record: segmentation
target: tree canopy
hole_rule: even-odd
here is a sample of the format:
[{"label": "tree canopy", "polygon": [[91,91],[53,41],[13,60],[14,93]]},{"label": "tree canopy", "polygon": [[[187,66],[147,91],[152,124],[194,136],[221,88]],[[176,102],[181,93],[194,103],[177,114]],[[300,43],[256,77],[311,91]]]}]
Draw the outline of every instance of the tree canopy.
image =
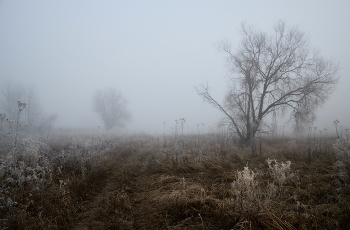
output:
[{"label": "tree canopy", "polygon": [[124,98],[120,92],[113,88],[109,88],[102,90],[97,90],[93,97],[93,108],[95,112],[99,114],[107,130],[109,130],[116,126],[123,126],[124,122],[130,120],[130,115],[126,108],[127,102]]},{"label": "tree canopy", "polygon": [[279,20],[271,34],[258,30],[254,27],[242,23],[241,30],[243,37],[240,44],[234,53],[229,42],[219,42],[219,49],[226,53],[229,69],[232,75],[223,104],[219,103],[211,96],[208,85],[203,85],[196,88],[198,94],[208,103],[223,112],[230,126],[238,135],[243,145],[251,144],[257,131],[261,131],[266,117],[270,114],[283,114],[287,111],[291,111],[290,116],[298,127],[310,123],[315,119],[315,110],[325,102],[334,90],[338,79],[338,65],[333,62],[322,57],[317,50],[311,48],[309,38],[297,27],[287,27],[285,22]]}]

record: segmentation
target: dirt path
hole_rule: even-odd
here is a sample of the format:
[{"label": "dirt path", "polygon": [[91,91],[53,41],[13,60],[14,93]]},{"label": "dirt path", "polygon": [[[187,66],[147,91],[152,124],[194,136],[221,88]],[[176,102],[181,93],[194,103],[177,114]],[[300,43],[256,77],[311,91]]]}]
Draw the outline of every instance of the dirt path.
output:
[{"label": "dirt path", "polygon": [[92,229],[102,229],[99,227],[103,226],[103,224],[99,218],[98,219],[99,215],[103,210],[103,202],[107,196],[112,190],[113,192],[113,182],[114,176],[112,176],[107,179],[106,186],[102,189],[101,193],[97,195],[97,196],[94,200],[87,204],[82,208],[85,211],[78,215],[78,223],[73,229],[79,230]]},{"label": "dirt path", "polygon": [[105,187],[101,189],[101,193],[97,195],[95,199],[89,203],[85,204],[83,208],[84,211],[78,216],[77,220],[72,229],[78,230],[107,229],[149,229],[144,226],[149,226],[154,212],[152,209],[148,188],[151,182],[145,172],[147,165],[147,157],[139,154],[135,154],[125,158],[113,168],[111,175],[107,180]]},{"label": "dirt path", "polygon": [[153,226],[152,229],[157,229],[154,222],[154,214],[158,212],[155,207],[152,194],[153,190],[150,188],[154,187],[152,186],[153,180],[146,174],[141,173],[136,182],[137,186],[138,187],[134,187],[134,191],[131,195],[133,198],[134,203],[133,205],[134,229],[140,229],[144,230],[146,229],[150,229],[150,226]]}]

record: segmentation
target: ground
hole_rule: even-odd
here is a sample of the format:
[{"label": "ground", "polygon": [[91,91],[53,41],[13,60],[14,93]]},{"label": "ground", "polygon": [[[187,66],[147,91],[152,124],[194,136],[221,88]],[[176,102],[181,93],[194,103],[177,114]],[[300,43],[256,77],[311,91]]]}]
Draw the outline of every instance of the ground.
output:
[{"label": "ground", "polygon": [[[348,190],[334,184],[336,172],[330,155],[319,156],[313,155],[310,163],[307,155],[291,152],[284,152],[280,149],[272,148],[261,156],[252,157],[248,150],[244,151],[225,149],[211,156],[203,154],[202,159],[198,160],[199,152],[186,150],[187,155],[178,154],[171,148],[155,148],[149,145],[125,157],[114,167],[101,192],[94,200],[87,204],[75,223],[75,229],[250,229],[330,229],[332,225],[336,229],[347,229],[350,211]],[[252,208],[245,209],[237,205],[236,195],[232,185],[237,178],[237,173],[247,166],[254,171],[260,194],[253,195]],[[293,174],[283,186],[277,188],[273,198],[267,199],[267,193],[271,192],[268,188],[273,179],[269,173],[266,158],[277,158],[279,162],[291,160],[291,169],[288,173]],[[243,195],[241,199],[249,199]]]}]

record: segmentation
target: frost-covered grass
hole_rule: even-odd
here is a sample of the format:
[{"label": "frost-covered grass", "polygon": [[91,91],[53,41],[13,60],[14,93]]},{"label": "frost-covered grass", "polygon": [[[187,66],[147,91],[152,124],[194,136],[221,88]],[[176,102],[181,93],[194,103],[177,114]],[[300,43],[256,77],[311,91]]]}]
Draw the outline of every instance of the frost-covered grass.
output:
[{"label": "frost-covered grass", "polygon": [[48,140],[46,136],[25,135],[21,133],[17,138],[16,148],[13,148],[13,135],[9,133],[2,133],[1,141],[0,170],[0,229],[68,229],[70,224],[81,210],[79,210],[80,204],[93,198],[95,194],[99,192],[110,169],[124,151],[128,151],[130,147],[129,141],[125,138],[102,135],[83,134],[77,135],[52,135]]},{"label": "frost-covered grass", "polygon": [[336,182],[341,183],[346,187],[350,187],[350,140],[345,138],[341,138],[343,139],[338,139],[333,146],[334,152],[337,160],[334,164],[334,166],[338,171],[339,172],[336,179],[335,178]]},{"label": "frost-covered grass", "polygon": [[237,148],[234,144],[222,139],[217,134],[207,135],[171,136],[165,137],[166,144],[160,143],[155,137],[154,142],[154,151],[144,153],[152,156],[148,164],[147,178],[152,178],[150,182],[154,187],[147,188],[153,204],[159,212],[151,214],[152,220],[157,219],[155,226],[150,223],[150,228],[157,226],[162,228],[179,229],[187,227],[191,229],[328,229],[344,229],[350,221],[350,191],[346,183],[339,179],[339,175],[345,175],[345,163],[339,164],[340,156],[344,157],[342,162],[346,160],[344,144],[333,152],[329,146],[335,141],[323,140],[322,151],[312,143],[301,141],[296,143],[295,150],[290,151],[282,141],[276,140],[262,143],[262,155],[252,156],[250,148]]},{"label": "frost-covered grass", "polygon": [[100,229],[247,229],[344,229],[350,221],[350,193],[348,177],[348,166],[349,140],[328,141],[327,147],[334,143],[334,148],[325,152],[325,141],[320,152],[319,146],[311,148],[311,162],[308,150],[309,143],[299,142],[291,152],[282,141],[262,141],[261,153],[252,157],[251,148],[237,148],[234,140],[219,134],[172,135],[157,137],[148,136],[112,137],[99,134],[73,134],[42,136],[26,136],[20,132],[15,153],[10,137],[1,143],[0,172],[1,181],[0,202],[0,229],[71,229],[78,216],[85,211],[86,203],[90,202],[101,190],[112,169],[121,166],[119,176],[113,176],[112,190],[102,199],[100,217],[104,225]]}]

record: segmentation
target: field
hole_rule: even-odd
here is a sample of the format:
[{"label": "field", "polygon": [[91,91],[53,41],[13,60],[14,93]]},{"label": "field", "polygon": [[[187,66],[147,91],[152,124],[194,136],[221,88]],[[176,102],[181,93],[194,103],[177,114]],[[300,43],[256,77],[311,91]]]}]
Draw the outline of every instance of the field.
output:
[{"label": "field", "polygon": [[1,179],[0,204],[0,229],[209,229],[349,229],[350,217],[350,172],[349,168],[350,143],[348,139],[334,140],[308,141],[290,141],[278,139],[262,139],[257,142],[256,154],[252,155],[251,148],[237,148],[234,140],[220,134],[206,134],[155,136],[146,135],[116,136],[99,133],[58,133],[47,136],[26,136],[18,137],[18,144],[14,150],[12,146],[14,136],[2,136],[1,143],[0,175]]}]

